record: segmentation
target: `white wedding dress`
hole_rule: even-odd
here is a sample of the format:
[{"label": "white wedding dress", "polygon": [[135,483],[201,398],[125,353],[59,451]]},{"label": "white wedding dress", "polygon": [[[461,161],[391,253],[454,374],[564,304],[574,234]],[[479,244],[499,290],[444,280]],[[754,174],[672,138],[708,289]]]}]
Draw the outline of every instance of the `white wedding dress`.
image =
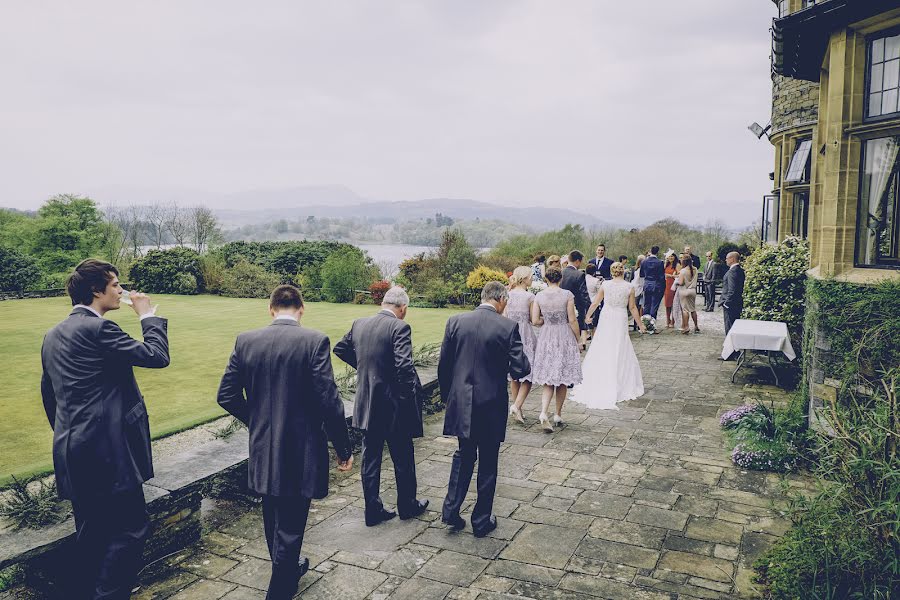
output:
[{"label": "white wedding dress", "polygon": [[628,333],[628,304],[629,294],[633,289],[631,284],[622,280],[605,281],[602,287],[604,293],[603,306],[591,344],[582,364],[583,379],[581,384],[575,386],[570,395],[571,399],[589,408],[596,409],[617,409],[616,403],[641,397],[644,391],[641,369]]}]

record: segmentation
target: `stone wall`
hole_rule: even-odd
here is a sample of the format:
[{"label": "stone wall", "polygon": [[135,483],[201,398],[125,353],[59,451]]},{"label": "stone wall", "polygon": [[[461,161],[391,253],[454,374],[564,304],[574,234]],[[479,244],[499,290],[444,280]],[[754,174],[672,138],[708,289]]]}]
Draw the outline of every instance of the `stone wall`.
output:
[{"label": "stone wall", "polygon": [[0,291],[0,301],[16,299],[30,299],[37,298],[58,297],[63,296],[67,293],[65,288],[55,288],[51,289],[26,291]]},{"label": "stone wall", "polygon": [[816,317],[819,307],[814,295],[807,294],[807,341],[805,350],[806,370],[806,380],[809,387],[809,422],[812,427],[818,430],[830,431],[825,420],[821,416],[822,410],[827,404],[836,400],[842,382],[835,377],[838,365],[842,362],[832,352],[830,336],[828,331]]},{"label": "stone wall", "polygon": [[773,80],[772,101],[772,134],[802,126],[806,126],[817,121],[818,117],[819,91],[819,84],[817,83],[775,76]]}]

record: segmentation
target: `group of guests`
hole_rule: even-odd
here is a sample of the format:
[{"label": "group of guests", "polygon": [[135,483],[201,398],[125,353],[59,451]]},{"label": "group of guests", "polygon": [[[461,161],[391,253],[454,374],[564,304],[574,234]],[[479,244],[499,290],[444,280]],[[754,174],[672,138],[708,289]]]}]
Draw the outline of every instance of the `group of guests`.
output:
[{"label": "group of guests", "polygon": [[[167,323],[145,293],[132,292],[128,300],[140,321],[144,340],[133,339],[104,314],[119,309],[124,297],[115,265],[89,258],[78,265],[65,284],[73,305],[70,315],[46,334],[41,351],[43,405],[53,433],[53,461],[59,496],[72,501],[77,535],[65,586],[67,599],[128,599],[142,564],[143,549],[150,530],[142,484],[154,476],[147,409],[132,368],[166,368],[170,363]],[[270,325],[238,335],[219,387],[217,403],[249,428],[248,488],[262,498],[264,532],[272,564],[267,599],[293,599],[310,562],[300,554],[311,501],[328,495],[330,439],[340,472],[353,468],[352,446],[343,407],[333,375],[330,343],[325,334],[299,325],[306,307],[299,289],[281,284],[269,296]],[[482,291],[482,303],[476,310],[452,317],[447,324],[438,367],[440,392],[446,406],[444,433],[458,438],[441,519],[452,531],[466,527],[460,512],[478,461],[477,498],[471,517],[474,536],[483,537],[498,526],[492,510],[500,445],[504,439],[507,419],[507,375],[519,381],[532,371],[515,321],[501,316],[508,304],[509,292],[500,282],[489,282]],[[363,432],[361,473],[365,524],[373,527],[396,517],[409,520],[424,513],[429,501],[418,499],[413,438],[423,435],[421,384],[413,362],[411,328],[405,321],[410,298],[402,287],[388,289],[378,313],[355,321],[333,352],[358,371],[352,425]],[[386,509],[379,494],[384,444],[391,454],[397,488],[396,511]]]}]

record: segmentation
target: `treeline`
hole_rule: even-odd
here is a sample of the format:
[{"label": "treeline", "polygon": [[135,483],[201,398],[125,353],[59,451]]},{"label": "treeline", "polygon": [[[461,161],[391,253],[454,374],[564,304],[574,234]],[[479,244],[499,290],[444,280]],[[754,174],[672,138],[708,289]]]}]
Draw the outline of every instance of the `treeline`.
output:
[{"label": "treeline", "polygon": [[388,244],[403,244],[427,246],[436,246],[440,244],[444,232],[449,226],[461,231],[471,245],[482,248],[492,247],[504,239],[518,234],[531,232],[528,227],[497,220],[458,220],[437,212],[434,217],[400,222],[390,218],[383,219],[362,217],[340,218],[309,216],[294,220],[282,219],[266,223],[236,227],[225,232],[225,240],[260,241],[302,239],[340,240],[359,243]]},{"label": "treeline", "polygon": [[19,291],[61,287],[74,266],[87,257],[101,258],[116,265],[122,273],[127,273],[132,262],[142,255],[141,249],[150,246],[179,245],[201,253],[221,240],[221,230],[215,214],[205,206],[181,207],[175,204],[158,204],[147,206],[113,206],[101,208],[90,198],[67,194],[52,197],[35,213],[0,208],[0,290]]}]

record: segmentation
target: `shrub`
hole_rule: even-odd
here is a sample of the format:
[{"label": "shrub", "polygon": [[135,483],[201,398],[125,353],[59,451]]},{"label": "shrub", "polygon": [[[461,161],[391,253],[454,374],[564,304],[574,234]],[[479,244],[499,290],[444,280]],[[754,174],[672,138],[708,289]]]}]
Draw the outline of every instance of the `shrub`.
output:
[{"label": "shrub", "polygon": [[445,278],[468,273],[475,267],[477,259],[476,251],[468,242],[460,229],[448,229],[444,231],[441,243],[436,252],[435,259],[438,269]]},{"label": "shrub", "polygon": [[508,285],[509,279],[504,272],[499,271],[483,266],[478,266],[468,274],[466,281],[466,285],[470,290],[481,291],[489,281],[497,281]]},{"label": "shrub", "polygon": [[54,482],[47,483],[41,477],[34,491],[29,489],[29,485],[36,480],[35,478],[20,480],[14,477],[5,498],[0,501],[0,515],[12,521],[16,528],[24,528],[39,529],[43,527],[61,522],[65,514],[58,499],[56,486]]},{"label": "shrub", "polygon": [[724,265],[727,254],[734,251],[740,253],[742,257],[749,257],[754,251],[751,247],[745,244],[738,244],[731,242],[724,242],[718,246],[716,253],[717,259],[720,265]]},{"label": "shrub", "polygon": [[30,288],[39,283],[42,276],[37,264],[32,258],[14,249],[0,246],[0,290],[7,291],[22,291]]},{"label": "shrub", "polygon": [[813,440],[807,424],[804,399],[801,394],[795,394],[787,408],[768,407],[761,403],[754,405],[743,405],[724,413],[720,418],[720,423],[725,431],[725,436],[732,446],[731,460],[739,467],[755,470],[782,472],[795,469],[804,460]]},{"label": "shrub", "polygon": [[172,294],[191,295],[198,293],[198,287],[196,277],[189,273],[181,272],[176,275],[174,280],[172,283]]},{"label": "shrub", "polygon": [[212,294],[218,294],[222,292],[226,270],[225,262],[219,254],[206,254],[201,257],[201,271],[205,284],[205,291]]},{"label": "shrub", "polygon": [[371,302],[379,306],[381,304],[387,291],[391,288],[391,282],[382,280],[374,282],[369,286],[369,291],[371,295]]},{"label": "shrub", "polygon": [[[154,293],[195,294],[205,290],[205,284],[202,271],[200,254],[192,249],[181,247],[176,247],[165,250],[151,250],[143,257],[138,259],[132,264],[129,275],[130,282],[135,289],[145,292]],[[189,289],[187,277],[178,278],[179,274],[185,274],[193,277],[195,284],[193,289]]]},{"label": "shrub", "polygon": [[247,298],[268,298],[273,290],[280,282],[279,276],[269,272],[260,266],[249,262],[242,260],[226,271],[223,279],[222,292],[224,296]]},{"label": "shrub", "polygon": [[332,302],[349,302],[354,298],[355,290],[368,288],[374,278],[373,267],[369,264],[363,252],[353,246],[338,251],[330,255],[322,265],[321,272],[323,294],[326,300]]},{"label": "shrub", "polygon": [[802,348],[802,333],[806,302],[806,271],[809,265],[809,245],[807,241],[794,237],[788,237],[782,243],[775,245],[765,245],[754,252],[745,263],[746,281],[744,292],[744,309],[741,317],[749,319],[786,322],[796,348]]}]

